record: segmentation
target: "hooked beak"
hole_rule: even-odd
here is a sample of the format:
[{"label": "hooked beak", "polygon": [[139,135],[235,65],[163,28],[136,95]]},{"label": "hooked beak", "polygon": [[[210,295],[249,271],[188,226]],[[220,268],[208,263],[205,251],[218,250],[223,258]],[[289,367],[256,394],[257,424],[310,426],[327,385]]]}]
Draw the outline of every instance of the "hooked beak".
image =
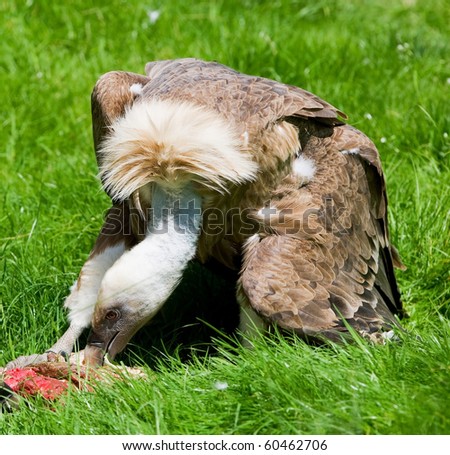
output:
[{"label": "hooked beak", "polygon": [[107,331],[100,333],[91,329],[84,352],[84,360],[85,364],[91,367],[97,367],[102,366],[104,362],[104,358],[106,354],[112,359],[117,353],[121,351],[124,346],[120,348],[119,343],[115,342],[120,332],[117,331],[113,332]]}]

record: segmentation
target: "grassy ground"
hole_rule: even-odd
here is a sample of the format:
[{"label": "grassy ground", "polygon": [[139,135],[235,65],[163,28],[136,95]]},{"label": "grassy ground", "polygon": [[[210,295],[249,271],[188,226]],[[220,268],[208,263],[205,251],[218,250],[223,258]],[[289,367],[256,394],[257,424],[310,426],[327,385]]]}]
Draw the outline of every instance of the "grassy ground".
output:
[{"label": "grassy ground", "polygon": [[[414,0],[216,1],[77,1],[68,2],[14,1],[0,3],[0,98],[2,102],[0,140],[0,252],[0,366],[19,355],[46,350],[64,330],[66,323],[61,304],[88,253],[109,202],[99,189],[91,137],[89,94],[98,76],[114,68],[142,72],[145,61],[190,56],[219,61],[241,70],[305,87],[345,111],[353,124],[365,132],[378,144],[387,176],[392,236],[409,270],[397,274],[410,317],[404,325],[421,340],[411,335],[400,344],[378,347],[362,344],[323,348],[312,348],[295,339],[287,341],[278,336],[258,342],[254,350],[243,350],[207,327],[206,320],[228,333],[236,320],[231,278],[193,268],[169,307],[149,331],[139,335],[121,359],[129,363],[146,362],[151,368],[149,381],[130,381],[99,389],[96,394],[73,394],[50,408],[39,400],[11,415],[0,414],[0,434],[125,434],[150,433],[195,434],[290,433],[425,434],[450,432],[450,333],[449,228],[450,190],[449,141],[449,10],[446,0]],[[227,303],[231,309],[226,319],[218,309]],[[160,11],[160,17],[152,24],[149,11]],[[218,391],[217,382],[227,383],[228,387]]]}]

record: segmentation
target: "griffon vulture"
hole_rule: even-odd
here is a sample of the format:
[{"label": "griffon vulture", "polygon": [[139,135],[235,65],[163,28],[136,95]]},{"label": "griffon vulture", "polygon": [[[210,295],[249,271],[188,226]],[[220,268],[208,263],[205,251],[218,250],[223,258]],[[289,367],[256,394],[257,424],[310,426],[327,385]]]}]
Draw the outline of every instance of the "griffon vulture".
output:
[{"label": "griffon vulture", "polygon": [[91,95],[94,142],[102,186],[113,203],[92,251],[66,301],[70,323],[67,332],[43,355],[21,357],[9,364],[9,368],[49,359],[61,352],[69,353],[83,330],[92,327],[84,354],[88,364],[101,365],[106,352],[111,358],[124,349],[132,336],[160,310],[179,282],[189,261],[196,257],[201,263],[213,258],[230,268],[241,268],[236,292],[241,309],[240,329],[248,338],[274,324],[308,339],[339,339],[351,327],[363,336],[374,339],[398,325],[395,315],[403,312],[393,266],[403,266],[389,239],[385,184],[377,148],[363,133],[344,123],[345,114],[309,92],[271,80],[242,74],[218,63],[189,59],[150,62],[145,67],[146,76],[116,70],[101,76]]}]

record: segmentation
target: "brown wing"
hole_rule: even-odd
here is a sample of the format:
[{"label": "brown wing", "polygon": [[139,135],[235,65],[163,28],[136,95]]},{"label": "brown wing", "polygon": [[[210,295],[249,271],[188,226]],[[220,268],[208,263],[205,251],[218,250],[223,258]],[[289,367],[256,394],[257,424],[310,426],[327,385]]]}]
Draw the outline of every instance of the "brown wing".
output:
[{"label": "brown wing", "polygon": [[335,340],[338,333],[347,330],[343,318],[359,332],[368,334],[396,325],[393,314],[401,312],[402,308],[393,270],[393,261],[387,232],[385,188],[376,148],[363,134],[346,125],[334,129],[333,134],[323,137],[313,129],[303,148],[303,155],[315,162],[316,172],[312,181],[300,188],[293,187],[295,179],[284,179],[270,205],[278,212],[265,221],[264,231],[250,240],[244,252],[244,261],[240,284],[251,305],[260,315],[286,329],[290,329],[306,336],[326,336]]},{"label": "brown wing", "polygon": [[126,109],[131,106],[134,101],[137,97],[137,91],[132,90],[133,84],[139,84],[143,87],[149,80],[149,78],[141,75],[127,72],[115,71],[105,74],[99,79],[94,88],[91,97],[91,104],[94,144],[98,166],[100,167],[101,158],[97,152],[103,139],[108,132],[108,128],[116,119],[124,114]]}]

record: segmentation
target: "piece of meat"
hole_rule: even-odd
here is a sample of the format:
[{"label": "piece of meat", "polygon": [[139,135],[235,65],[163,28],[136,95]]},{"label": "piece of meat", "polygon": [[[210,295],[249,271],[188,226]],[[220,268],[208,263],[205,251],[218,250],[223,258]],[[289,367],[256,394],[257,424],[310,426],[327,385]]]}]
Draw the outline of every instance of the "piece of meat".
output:
[{"label": "piece of meat", "polygon": [[93,392],[95,385],[99,381],[123,380],[126,376],[131,377],[147,377],[139,368],[133,368],[109,364],[104,367],[97,369],[88,368],[83,363],[83,352],[72,354],[68,362],[61,361],[45,362],[37,364],[24,368],[16,368],[8,370],[0,370],[0,407],[10,411],[17,402],[17,395],[26,398],[40,396],[47,400],[52,401],[65,394],[71,385],[78,390]]}]

